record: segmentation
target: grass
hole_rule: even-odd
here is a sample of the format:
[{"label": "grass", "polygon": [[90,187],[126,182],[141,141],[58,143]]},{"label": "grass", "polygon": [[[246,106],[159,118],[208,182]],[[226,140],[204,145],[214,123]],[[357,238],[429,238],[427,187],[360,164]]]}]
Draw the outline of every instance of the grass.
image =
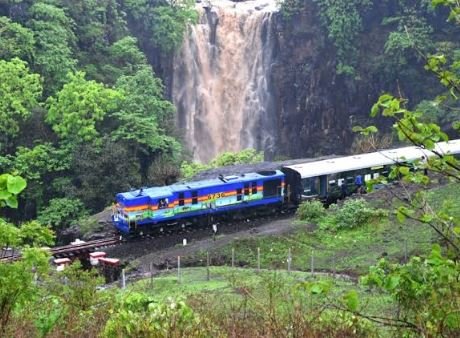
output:
[{"label": "grass", "polygon": [[[146,278],[128,287],[128,291],[142,291],[159,300],[169,297],[180,297],[205,300],[213,307],[217,309],[222,305],[227,305],[233,302],[242,302],[245,294],[250,294],[251,300],[257,304],[261,304],[265,302],[274,288],[279,296],[288,297],[293,297],[311,306],[313,300],[314,304],[330,302],[339,299],[348,291],[353,289],[359,291],[361,304],[367,311],[378,312],[391,310],[390,298],[370,293],[364,288],[349,280],[323,275],[313,275],[307,272],[295,271],[288,272],[279,270],[277,271],[236,268],[221,266],[217,267],[213,266],[209,268],[210,274],[210,280],[207,279],[207,269],[203,267],[193,268],[186,268],[181,270],[180,283],[176,271],[165,272],[151,280]],[[305,287],[313,283],[325,283],[332,287],[327,295],[323,294],[313,296],[306,291]],[[282,306],[283,298],[280,298],[278,306]]]}]

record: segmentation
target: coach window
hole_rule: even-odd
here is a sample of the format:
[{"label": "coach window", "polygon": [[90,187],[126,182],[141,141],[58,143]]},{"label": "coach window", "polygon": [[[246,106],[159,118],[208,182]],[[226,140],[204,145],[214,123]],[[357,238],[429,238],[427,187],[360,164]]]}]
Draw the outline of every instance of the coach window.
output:
[{"label": "coach window", "polygon": [[198,202],[198,192],[196,191],[192,191],[192,204],[197,204]]},{"label": "coach window", "polygon": [[237,199],[237,201],[241,201],[242,199],[242,190],[243,189],[240,188],[236,189]]},{"label": "coach window", "polygon": [[249,183],[245,183],[244,186],[244,195],[247,196],[249,195]]},{"label": "coach window", "polygon": [[185,202],[184,204],[184,192],[180,192],[178,198],[179,196],[179,206],[184,206]]},{"label": "coach window", "polygon": [[302,179],[303,191],[303,195],[308,196],[318,195],[319,183],[318,177],[310,177],[312,178],[308,178]]},{"label": "coach window", "polygon": [[252,182],[252,194],[257,194],[257,182]]}]

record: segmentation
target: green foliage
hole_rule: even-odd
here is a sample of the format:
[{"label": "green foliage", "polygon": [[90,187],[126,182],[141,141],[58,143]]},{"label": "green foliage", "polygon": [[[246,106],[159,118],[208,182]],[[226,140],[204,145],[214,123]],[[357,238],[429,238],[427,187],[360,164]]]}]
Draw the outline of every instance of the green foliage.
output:
[{"label": "green foliage", "polygon": [[9,174],[2,174],[0,177],[0,207],[7,206],[13,208],[17,208],[18,205],[17,196],[22,190],[24,190],[27,185],[26,181],[22,177],[18,176],[14,176]]},{"label": "green foliage", "polygon": [[320,219],[326,215],[326,210],[321,202],[317,200],[313,200],[311,201],[307,201],[300,204],[296,212],[296,215],[299,220],[314,223],[318,222]]},{"label": "green foliage", "polygon": [[448,20],[456,22],[458,24],[460,24],[460,8],[459,4],[457,0],[432,0],[433,7],[434,6],[446,6],[450,8],[450,13],[448,19]]},{"label": "green foliage", "polygon": [[296,215],[299,220],[317,224],[319,224],[322,230],[330,230],[353,229],[365,226],[388,215],[387,211],[381,209],[377,209],[373,207],[365,200],[361,198],[359,199],[346,199],[342,205],[333,204],[327,209],[325,209],[320,201],[315,200],[304,202],[300,205],[296,212]]},{"label": "green foliage", "polygon": [[186,178],[184,179],[190,178],[194,176],[200,172],[210,169],[211,168],[207,165],[199,163],[183,161],[180,168],[182,177]]},{"label": "green foliage", "polygon": [[213,160],[208,164],[195,163],[186,161],[182,162],[181,167],[181,173],[184,178],[188,178],[192,177],[202,171],[214,168],[238,164],[253,163],[257,163],[263,161],[263,152],[258,152],[253,149],[246,149],[239,152],[226,152],[220,155]]},{"label": "green foliage", "polygon": [[380,209],[376,209],[372,208],[366,200],[362,199],[347,199],[344,203],[340,208],[332,208],[331,210],[334,214],[334,220],[335,226],[339,229],[350,229],[360,227],[367,224],[375,219],[384,217],[388,215],[384,210]]},{"label": "green foliage", "polygon": [[[52,232],[48,229],[41,226],[36,222],[31,222],[24,224],[19,228],[11,224],[0,218],[0,248],[9,247],[22,248],[21,255],[21,260],[9,263],[0,263],[0,335],[4,335],[12,315],[15,310],[28,302],[33,295],[37,293],[37,288],[34,279],[34,275],[39,276],[45,276],[48,270],[48,253],[36,247],[44,245],[51,245],[54,238]],[[17,208],[16,196],[27,186],[25,180],[20,177],[3,174],[0,177],[0,193],[3,197],[0,198],[0,207],[5,206],[4,199],[6,197],[6,205]],[[10,201],[14,199],[14,204]]]},{"label": "green foliage", "polygon": [[0,145],[8,136],[13,137],[17,135],[20,129],[20,121],[28,118],[31,114],[31,110],[38,105],[38,100],[42,93],[42,89],[39,76],[36,74],[31,74],[25,62],[15,58],[10,61],[0,60],[0,132],[3,136],[0,136]]},{"label": "green foliage", "polygon": [[439,246],[435,246],[428,258],[413,257],[406,265],[392,264],[382,259],[377,266],[371,268],[368,275],[362,280],[365,285],[372,286],[389,293],[397,303],[400,313],[400,320],[410,324],[411,329],[424,336],[454,336],[460,334],[460,316],[458,312],[460,295],[460,285],[458,281],[460,274],[458,263],[444,257]]},{"label": "green foliage", "polygon": [[173,51],[181,45],[185,33],[188,25],[191,24],[196,23],[198,19],[198,14],[194,7],[195,1],[185,0],[170,4],[156,7],[152,10],[153,18],[151,33],[155,44],[160,47],[162,51],[168,53]]},{"label": "green foliage", "polygon": [[30,312],[22,311],[29,316],[31,321],[35,324],[36,328],[43,336],[52,335],[62,336],[71,333],[76,336],[88,335],[91,336],[96,336],[99,331],[94,331],[94,326],[98,325],[97,321],[103,316],[108,316],[108,312],[111,308],[113,298],[111,293],[98,288],[105,282],[98,274],[96,270],[84,270],[78,260],[71,265],[66,267],[64,271],[53,273],[41,283],[39,294],[30,303]]},{"label": "green foliage", "polygon": [[23,147],[18,147],[14,156],[10,155],[3,158],[0,166],[5,170],[13,172],[16,172],[24,177],[29,181],[41,181],[46,174],[63,171],[69,168],[69,159],[68,152],[64,149],[55,149],[51,143],[44,143],[35,146],[31,149]]},{"label": "green foliage", "polygon": [[113,140],[126,140],[140,145],[144,147],[146,152],[154,153],[159,151],[173,154],[177,154],[180,149],[180,144],[173,138],[167,135],[164,128],[173,123],[174,106],[170,102],[163,99],[163,86],[160,79],[156,78],[150,67],[145,66],[132,76],[123,76],[119,78],[116,85],[120,92],[124,93],[124,99],[121,104],[120,110],[115,112],[111,116],[118,121],[118,126],[112,133]]},{"label": "green foliage", "polygon": [[38,2],[29,8],[30,19],[26,24],[34,32],[35,44],[34,69],[38,70],[45,80],[45,89],[46,93],[54,93],[65,83],[67,74],[75,69],[76,61],[73,57],[71,48],[74,43],[75,39],[72,29],[72,22],[67,16],[64,10],[51,4]]},{"label": "green foliage", "polygon": [[30,61],[33,59],[34,51],[34,39],[33,32],[20,24],[13,22],[8,17],[0,17],[0,59],[8,60],[17,57],[24,60]]},{"label": "green foliage", "polygon": [[384,18],[383,25],[393,26],[394,30],[389,33],[384,49],[388,64],[392,67],[394,72],[399,72],[415,60],[419,61],[428,53],[432,50],[433,46],[432,37],[433,29],[428,22],[428,12],[431,12],[432,8],[429,4],[423,1],[419,2],[409,3],[400,0],[397,4],[397,9],[394,16]]},{"label": "green foliage", "polygon": [[337,58],[338,62],[336,70],[338,74],[341,74],[353,76],[355,73],[355,69],[357,57],[357,44],[356,40],[358,35],[362,29],[362,13],[372,5],[372,1],[368,0],[313,0],[320,7],[320,15],[323,22],[328,31],[329,38],[333,41],[337,51]]},{"label": "green foliage", "polygon": [[48,206],[44,209],[39,212],[37,220],[42,224],[50,226],[54,229],[63,229],[69,226],[79,219],[79,218],[87,216],[84,205],[79,199],[61,198],[55,198],[50,201]]},{"label": "green foliage", "polygon": [[75,144],[94,141],[99,135],[97,128],[97,123],[103,120],[106,114],[116,109],[122,96],[118,91],[107,88],[102,84],[92,81],[85,80],[85,73],[81,72],[73,74],[69,74],[69,81],[57,95],[56,98],[51,97],[47,100],[48,110],[46,121],[52,125],[54,131],[65,141],[71,144]]},{"label": "green foliage", "polygon": [[130,337],[149,336],[186,336],[195,331],[200,322],[198,317],[188,305],[181,299],[176,300],[171,298],[163,302],[157,302],[147,295],[136,292],[126,294],[122,294],[119,298],[115,313],[111,317],[106,326],[103,335],[105,337],[115,337],[126,336]]},{"label": "green foliage", "polygon": [[220,155],[214,159],[210,162],[211,167],[218,167],[238,164],[253,163],[257,163],[263,161],[263,152],[258,152],[254,149],[245,149],[239,152],[226,152]]},{"label": "green foliage", "polygon": [[127,36],[117,41],[108,48],[108,54],[107,58],[109,62],[102,67],[100,72],[104,74],[104,79],[106,83],[114,83],[122,76],[132,76],[143,67],[147,67],[147,60],[145,54],[137,47],[137,39],[131,36]]},{"label": "green foliage", "polygon": [[72,162],[71,166],[74,171],[72,178],[73,189],[68,189],[66,195],[71,198],[78,198],[84,203],[87,209],[97,212],[113,202],[114,195],[118,192],[130,190],[133,187],[139,187],[142,183],[141,171],[139,161],[133,153],[131,149],[122,143],[115,143],[106,137],[101,140],[101,145],[81,144],[74,149],[72,155]]},{"label": "green foliage", "polygon": [[299,14],[303,8],[303,1],[301,0],[286,0],[282,1],[277,1],[278,4],[280,8],[280,12],[286,20],[291,20],[294,16]]}]

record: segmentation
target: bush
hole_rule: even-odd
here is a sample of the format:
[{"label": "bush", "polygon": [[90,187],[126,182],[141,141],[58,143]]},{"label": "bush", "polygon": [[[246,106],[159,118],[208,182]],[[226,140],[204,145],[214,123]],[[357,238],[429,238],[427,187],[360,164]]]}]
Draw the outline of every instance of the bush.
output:
[{"label": "bush", "polygon": [[335,207],[330,211],[334,212],[334,216],[336,228],[341,229],[350,229],[359,227],[364,225],[368,223],[374,219],[380,217],[387,216],[387,212],[382,209],[376,209],[370,206],[368,202],[363,199],[351,199],[345,201],[342,207]]},{"label": "bush", "polygon": [[41,224],[46,225],[52,226],[53,229],[64,229],[70,226],[72,222],[82,217],[87,216],[87,213],[82,202],[78,199],[62,198],[56,198],[51,200],[49,206],[43,210],[39,212],[38,219],[37,219]]},{"label": "bush", "polygon": [[313,222],[317,223],[320,219],[326,215],[326,210],[321,202],[316,200],[311,200],[313,201],[302,202],[297,210],[296,215],[299,220],[309,222]]}]

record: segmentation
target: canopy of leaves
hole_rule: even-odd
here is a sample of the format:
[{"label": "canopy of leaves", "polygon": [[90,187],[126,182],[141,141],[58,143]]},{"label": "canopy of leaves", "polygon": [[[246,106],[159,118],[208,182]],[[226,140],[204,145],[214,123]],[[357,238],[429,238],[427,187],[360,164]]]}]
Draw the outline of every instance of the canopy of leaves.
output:
[{"label": "canopy of leaves", "polygon": [[423,336],[453,336],[460,331],[460,315],[457,311],[460,307],[460,284],[457,280],[460,276],[458,263],[444,257],[439,246],[435,246],[428,258],[413,257],[406,265],[392,264],[382,259],[377,266],[371,268],[369,273],[363,280],[363,284],[384,290],[393,296],[398,303],[400,310],[400,321]]},{"label": "canopy of leaves", "polygon": [[165,134],[164,127],[173,121],[174,106],[170,102],[163,99],[163,86],[160,80],[154,76],[153,72],[149,66],[145,66],[132,76],[123,76],[117,82],[117,89],[123,92],[125,97],[120,106],[120,110],[111,115],[118,121],[118,128],[111,133],[114,140],[125,140],[139,144],[147,148],[149,152],[164,151],[176,154],[180,149],[180,145],[175,139]]},{"label": "canopy of leaves", "polygon": [[51,200],[48,206],[44,209],[40,211],[37,219],[40,223],[51,227],[54,229],[63,229],[75,223],[78,219],[87,216],[84,205],[81,201],[77,199],[63,198],[56,198]]},{"label": "canopy of leaves", "polygon": [[81,72],[73,74],[69,74],[69,81],[57,95],[56,98],[50,97],[47,101],[48,108],[47,122],[51,124],[53,129],[59,137],[72,144],[83,142],[87,142],[94,141],[99,134],[96,123],[102,121],[106,114],[116,109],[122,96],[118,91],[107,88],[102,84],[92,81],[85,80],[85,73]]},{"label": "canopy of leaves", "polygon": [[12,21],[6,17],[0,17],[0,59],[8,60],[17,57],[23,60],[32,61],[34,53],[34,36],[32,31],[24,27],[20,24]]},{"label": "canopy of leaves", "polygon": [[67,73],[75,70],[76,61],[73,57],[72,46],[76,40],[72,30],[72,21],[67,16],[63,9],[47,3],[38,2],[29,9],[30,20],[27,22],[27,26],[33,31],[35,40],[35,45],[34,68],[45,78],[45,88],[47,93],[53,93],[59,89],[66,80]]},{"label": "canopy of leaves", "polygon": [[42,91],[39,75],[30,73],[26,63],[17,58],[15,58],[10,61],[0,60],[0,135],[0,141],[5,142],[6,136],[16,136],[20,129],[20,121],[25,119],[31,115],[31,110],[38,105],[38,99],[41,97]]},{"label": "canopy of leaves", "polygon": [[194,7],[194,1],[188,1],[178,2],[175,4],[157,6],[152,10],[153,16],[153,20],[151,29],[151,33],[155,44],[161,48],[165,52],[172,52],[181,45],[188,24],[197,22],[198,18],[198,14]]}]

